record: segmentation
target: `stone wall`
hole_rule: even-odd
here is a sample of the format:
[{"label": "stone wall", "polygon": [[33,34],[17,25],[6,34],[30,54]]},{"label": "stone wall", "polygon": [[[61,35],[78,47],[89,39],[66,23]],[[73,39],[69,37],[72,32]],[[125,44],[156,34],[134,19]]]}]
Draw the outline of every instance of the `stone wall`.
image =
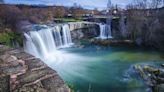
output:
[{"label": "stone wall", "polygon": [[0,45],[0,92],[70,92],[70,89],[66,86],[64,82],[59,76],[56,71],[55,71],[50,68],[39,59],[24,52],[23,50],[19,49],[15,49],[9,48],[5,46]]}]

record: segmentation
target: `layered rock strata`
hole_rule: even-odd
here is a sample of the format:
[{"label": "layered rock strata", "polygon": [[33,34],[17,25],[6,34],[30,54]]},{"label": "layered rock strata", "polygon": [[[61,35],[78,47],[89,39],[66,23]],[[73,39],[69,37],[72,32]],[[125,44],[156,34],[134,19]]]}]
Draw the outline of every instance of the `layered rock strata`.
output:
[{"label": "layered rock strata", "polygon": [[0,45],[0,92],[70,92],[70,89],[66,86],[64,82],[59,76],[56,71],[55,71],[50,68],[39,59],[35,57],[24,52],[23,50],[19,49],[15,49],[9,48],[5,46]]}]

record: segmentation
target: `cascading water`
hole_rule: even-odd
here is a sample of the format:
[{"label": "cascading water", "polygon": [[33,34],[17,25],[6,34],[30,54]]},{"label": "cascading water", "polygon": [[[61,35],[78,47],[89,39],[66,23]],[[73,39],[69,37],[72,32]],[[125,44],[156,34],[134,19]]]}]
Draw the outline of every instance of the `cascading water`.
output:
[{"label": "cascading water", "polygon": [[71,35],[70,31],[69,26],[65,24],[65,25],[62,26],[63,40],[63,46],[65,47],[69,47],[72,43]]},{"label": "cascading water", "polygon": [[54,31],[53,29],[54,35],[55,39],[54,37],[56,45],[58,47],[64,46],[63,45],[61,33],[61,30],[60,32],[61,28],[59,26],[55,26],[55,27]]},{"label": "cascading water", "polygon": [[48,29],[44,29],[37,31],[31,31],[27,34],[28,33],[24,33],[26,40],[24,46],[25,44],[24,48],[25,46],[25,51],[37,57],[42,58],[42,59],[47,57],[49,54],[47,53],[53,53],[56,49],[55,41],[54,40],[51,29],[47,28]]},{"label": "cascading water", "polygon": [[99,24],[100,32],[100,36],[97,38],[104,39],[112,38],[111,33],[111,29],[110,25],[103,24]]},{"label": "cascading water", "polygon": [[71,32],[70,34],[69,26],[67,25],[63,25],[61,29],[59,26],[52,27],[48,27],[37,30],[39,31],[34,30],[36,31],[29,31],[28,33],[24,33],[24,35],[26,39],[24,43],[24,47],[25,51],[39,58],[43,59],[47,58],[57,52],[57,50],[56,49],[70,46],[71,44],[72,46]]},{"label": "cascading water", "polygon": [[32,37],[33,35],[30,36],[30,34],[24,33],[24,35],[26,39],[24,42],[24,47],[25,51],[37,57],[39,57],[40,56],[38,52],[39,48],[37,48],[35,44],[37,43],[34,44],[35,40],[32,40]]}]

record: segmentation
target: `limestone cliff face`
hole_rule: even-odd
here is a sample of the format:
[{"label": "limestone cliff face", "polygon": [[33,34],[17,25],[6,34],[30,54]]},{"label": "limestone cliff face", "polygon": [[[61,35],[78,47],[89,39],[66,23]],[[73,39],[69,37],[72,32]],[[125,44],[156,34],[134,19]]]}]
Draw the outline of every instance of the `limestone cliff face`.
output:
[{"label": "limestone cliff face", "polygon": [[75,41],[75,40],[79,40],[85,38],[91,38],[98,37],[100,33],[100,29],[98,25],[94,24],[90,25],[89,27],[85,27],[78,29],[76,29],[72,31],[71,32],[72,39]]},{"label": "limestone cliff face", "polygon": [[55,71],[50,68],[39,59],[32,56],[24,52],[23,50],[19,49],[12,49],[5,46],[0,45],[0,92],[40,92],[70,92],[70,89],[66,86],[64,82],[59,76],[56,71]]}]

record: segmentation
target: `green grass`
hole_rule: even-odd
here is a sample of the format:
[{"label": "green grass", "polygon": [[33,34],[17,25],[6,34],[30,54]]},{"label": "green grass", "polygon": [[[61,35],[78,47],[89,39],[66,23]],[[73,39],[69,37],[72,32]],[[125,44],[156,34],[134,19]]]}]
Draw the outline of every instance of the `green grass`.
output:
[{"label": "green grass", "polygon": [[23,43],[21,35],[17,33],[13,32],[2,32],[4,33],[0,33],[0,44],[3,44],[8,46],[12,46],[12,42],[15,41],[19,43],[20,46],[21,44],[21,47]]},{"label": "green grass", "polygon": [[83,20],[79,19],[69,18],[55,18],[55,20],[58,20],[64,22],[79,22]]}]

